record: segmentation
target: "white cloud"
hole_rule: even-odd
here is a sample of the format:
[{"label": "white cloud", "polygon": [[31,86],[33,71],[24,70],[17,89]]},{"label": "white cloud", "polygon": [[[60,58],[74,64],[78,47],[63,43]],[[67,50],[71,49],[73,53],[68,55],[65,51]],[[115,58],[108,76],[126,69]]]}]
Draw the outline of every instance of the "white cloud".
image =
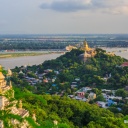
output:
[{"label": "white cloud", "polygon": [[128,14],[128,0],[46,0],[48,1],[44,1],[40,7],[43,9],[49,9],[60,12],[76,12],[82,10],[97,11],[110,13],[115,14]]},{"label": "white cloud", "polygon": [[115,14],[128,14],[128,5],[126,6],[117,7],[114,9],[112,9],[112,12]]},{"label": "white cloud", "polygon": [[90,5],[91,7],[91,0],[53,0],[55,1],[48,2],[44,2],[40,7],[43,9],[51,9],[56,11],[65,12],[75,12],[81,10],[85,10],[89,8]]}]

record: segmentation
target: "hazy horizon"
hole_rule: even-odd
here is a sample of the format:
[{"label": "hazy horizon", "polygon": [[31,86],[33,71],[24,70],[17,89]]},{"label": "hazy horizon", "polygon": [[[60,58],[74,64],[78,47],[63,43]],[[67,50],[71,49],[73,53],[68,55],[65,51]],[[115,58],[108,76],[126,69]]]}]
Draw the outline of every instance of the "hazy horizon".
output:
[{"label": "hazy horizon", "polygon": [[16,33],[11,33],[1,34],[0,32],[0,36],[5,35],[15,35],[13,36],[18,35],[31,35],[29,36],[33,35],[46,36],[51,36],[49,35],[56,36],[80,36],[78,35],[83,36],[91,35],[90,36],[96,35],[100,36],[101,35],[128,35],[128,33],[42,33],[44,34],[40,33],[35,33],[37,34],[30,33],[28,34],[24,33],[20,33],[14,34]]}]

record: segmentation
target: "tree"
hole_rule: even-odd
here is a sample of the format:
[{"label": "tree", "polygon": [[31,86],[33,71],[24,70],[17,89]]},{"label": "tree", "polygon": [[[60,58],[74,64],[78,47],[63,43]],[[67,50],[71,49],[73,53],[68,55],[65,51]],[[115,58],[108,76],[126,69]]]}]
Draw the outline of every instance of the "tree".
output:
[{"label": "tree", "polygon": [[116,96],[120,96],[124,98],[128,95],[126,91],[123,89],[118,89],[115,93]]},{"label": "tree", "polygon": [[97,96],[95,100],[96,101],[106,101],[102,94],[101,94]]},{"label": "tree", "polygon": [[97,88],[93,88],[92,91],[93,92],[97,94],[95,95],[100,95],[102,91]]},{"label": "tree", "polygon": [[85,93],[85,98],[88,98],[89,93]]}]

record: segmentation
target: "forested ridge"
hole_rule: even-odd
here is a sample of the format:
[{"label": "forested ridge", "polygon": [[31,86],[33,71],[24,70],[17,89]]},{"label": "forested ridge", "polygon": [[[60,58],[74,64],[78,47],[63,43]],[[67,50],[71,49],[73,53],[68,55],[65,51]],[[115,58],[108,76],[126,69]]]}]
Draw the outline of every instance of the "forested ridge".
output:
[{"label": "forested ridge", "polygon": [[[123,121],[128,119],[127,112],[128,108],[128,104],[126,102],[122,101],[118,106],[114,106],[114,105],[107,109],[101,108],[95,103],[95,100],[88,103],[88,102],[79,101],[68,97],[69,94],[73,94],[82,87],[88,86],[94,88],[93,90],[100,98],[101,94],[101,89],[105,88],[110,89],[118,89],[117,95],[125,94],[124,97],[128,96],[127,91],[124,91],[124,87],[128,84],[128,67],[120,67],[121,64],[127,60],[118,56],[114,56],[106,53],[107,52],[101,49],[96,49],[97,54],[93,58],[88,58],[86,62],[83,62],[79,57],[84,51],[77,49],[67,53],[59,57],[55,60],[46,61],[40,65],[36,65],[24,67],[16,67],[13,71],[13,75],[10,79],[13,83],[14,88],[15,92],[15,97],[18,101],[20,98],[23,102],[23,107],[30,111],[30,117],[34,112],[36,116],[36,120],[39,125],[35,124],[30,118],[29,120],[33,127],[48,128],[56,127],[61,128],[128,128],[127,124]],[[40,82],[42,83],[37,83],[33,86],[25,79],[24,74],[32,78],[38,78],[37,74],[41,74],[48,69],[51,71],[43,76],[43,80],[49,78],[49,83]],[[71,88],[70,85],[76,78],[81,80],[76,88]],[[11,117],[5,115],[4,121]],[[53,122],[55,120],[59,123],[55,126]],[[106,82],[103,78],[108,76],[108,80]],[[117,110],[117,107],[120,107],[122,109],[121,111]],[[56,77],[54,82],[50,81],[50,80]],[[57,74],[53,71],[57,71],[60,73]],[[7,72],[1,71],[5,74]],[[19,73],[21,71],[24,73]],[[57,86],[52,86],[54,84]],[[63,91],[63,95],[59,96],[61,95]]]},{"label": "forested ridge", "polygon": [[[123,115],[119,113],[115,115],[115,114],[106,109],[100,108],[96,105],[95,104],[91,105],[92,104],[86,103],[81,101],[73,100],[67,97],[61,97],[56,95],[50,96],[52,95],[39,95],[33,94],[25,89],[21,90],[15,88],[15,95],[16,99],[22,99],[23,103],[23,107],[29,110],[31,116],[34,112],[36,114],[37,122],[38,123],[41,125],[37,127],[44,128],[50,128],[54,126],[53,123],[54,119],[58,121],[58,128],[127,128],[127,126],[128,125],[124,124],[124,119],[127,119],[127,116],[124,117]],[[19,92],[23,91],[22,92],[22,93]]]},{"label": "forested ridge", "polygon": [[[127,60],[119,56],[115,56],[107,54],[106,53],[105,51],[101,49],[97,49],[97,53],[95,57],[89,58],[88,59],[85,63],[79,58],[80,54],[84,53],[84,51],[77,49],[78,50],[73,50],[61,56],[54,60],[49,60],[39,65],[27,66],[27,68],[23,70],[23,66],[18,68],[13,69],[14,74],[12,78],[12,82],[13,80],[15,84],[20,84],[24,86],[28,85],[27,81],[25,81],[23,74],[16,74],[18,73],[22,70],[25,74],[32,77],[37,78],[36,74],[35,76],[36,71],[39,75],[40,74],[44,73],[45,70],[50,69],[51,69],[51,72],[47,73],[43,78],[43,79],[48,78],[52,79],[52,78],[56,77],[56,80],[53,82],[58,85],[56,86],[58,87],[54,88],[55,92],[60,91],[58,90],[63,90],[60,83],[65,83],[64,85],[64,89],[69,88],[71,83],[75,78],[79,78],[81,81],[79,84],[78,88],[85,86],[95,87],[100,88],[117,89],[125,87],[128,83],[128,67],[123,67],[125,68],[120,67],[121,64]],[[48,82],[50,83],[39,83],[36,85],[37,89],[37,91],[48,92],[48,90],[51,86],[52,82]],[[103,78],[107,77],[108,78],[107,83]],[[55,75],[57,74],[53,71],[59,71],[59,74]],[[111,77],[108,76],[111,75]]]}]

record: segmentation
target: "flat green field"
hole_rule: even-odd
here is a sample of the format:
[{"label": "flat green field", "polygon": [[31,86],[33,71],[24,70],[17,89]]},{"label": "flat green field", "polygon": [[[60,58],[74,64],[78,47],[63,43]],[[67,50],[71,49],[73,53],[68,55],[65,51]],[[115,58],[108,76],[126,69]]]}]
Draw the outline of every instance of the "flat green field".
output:
[{"label": "flat green field", "polygon": [[48,53],[44,53],[34,52],[36,53],[33,52],[31,53],[0,53],[0,58],[8,58],[15,57],[28,56],[34,56],[46,54]]}]

